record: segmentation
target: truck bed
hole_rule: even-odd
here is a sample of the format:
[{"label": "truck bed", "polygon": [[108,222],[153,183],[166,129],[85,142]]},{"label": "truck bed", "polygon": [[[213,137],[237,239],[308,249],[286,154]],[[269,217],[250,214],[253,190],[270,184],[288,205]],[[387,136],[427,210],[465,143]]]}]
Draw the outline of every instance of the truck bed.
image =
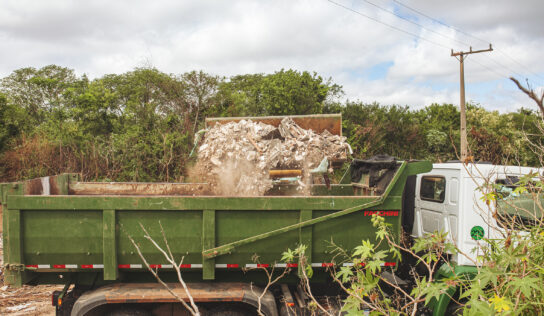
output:
[{"label": "truck bed", "polygon": [[[171,266],[144,236],[143,226],[157,242],[164,246],[161,225],[176,259],[184,257],[182,268],[188,281],[216,280],[258,282],[263,278],[245,270],[257,267],[283,268],[296,267],[280,261],[282,252],[301,244],[308,246],[306,257],[315,269],[314,276],[317,280],[329,265],[350,264],[340,258],[333,258],[330,253],[331,242],[349,251],[365,239],[374,239],[374,230],[369,219],[374,214],[385,216],[394,231],[400,232],[402,213],[402,195],[407,176],[431,170],[429,162],[399,162],[393,177],[382,194],[373,196],[353,195],[360,191],[356,185],[342,184],[328,188],[319,184],[312,188],[313,196],[224,197],[205,195],[206,184],[192,184],[92,183],[78,181],[77,175],[68,174],[22,182],[0,185],[3,208],[4,261],[6,265],[5,283],[9,285],[66,283],[69,278],[73,283],[90,284],[151,281],[151,277],[130,241],[129,236],[139,245],[145,258],[153,267],[163,271],[165,278],[174,277]],[[394,266],[392,259],[389,265]]]}]

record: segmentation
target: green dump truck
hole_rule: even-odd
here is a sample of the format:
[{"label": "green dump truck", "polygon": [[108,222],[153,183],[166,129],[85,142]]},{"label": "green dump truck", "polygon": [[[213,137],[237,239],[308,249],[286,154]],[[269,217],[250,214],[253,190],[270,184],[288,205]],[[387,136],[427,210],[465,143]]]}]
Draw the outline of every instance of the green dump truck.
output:
[{"label": "green dump truck", "polygon": [[[4,269],[5,283],[12,286],[50,284],[65,284],[64,291],[54,292],[53,301],[58,315],[185,315],[185,311],[173,295],[158,283],[142,261],[130,238],[136,242],[147,262],[180,297],[187,299],[171,264],[144,236],[143,227],[159,244],[164,245],[162,231],[175,258],[185,257],[180,267],[183,277],[195,302],[209,315],[253,315],[260,300],[262,314],[271,316],[287,314],[285,305],[299,307],[304,304],[304,296],[296,290],[298,269],[297,264],[281,262],[282,252],[301,244],[307,245],[306,258],[313,268],[312,285],[326,293],[330,288],[330,275],[326,267],[336,264],[328,251],[331,240],[346,249],[352,249],[364,239],[375,239],[375,231],[371,223],[372,214],[383,215],[399,238],[404,215],[403,206],[410,197],[403,194],[408,177],[431,170],[430,162],[389,160],[385,161],[358,161],[350,167],[339,184],[313,184],[308,196],[286,196],[284,192],[293,184],[278,183],[265,197],[233,197],[208,195],[205,183],[103,183],[81,182],[77,174],[66,174],[0,185],[3,211]],[[268,278],[261,268],[291,269],[290,273],[260,296]],[[332,124],[311,124],[328,128],[338,123],[339,117],[332,117]],[[394,270],[398,262],[389,258],[385,265]],[[352,175],[356,171],[360,182],[353,182]],[[303,117],[307,121],[321,118]]]}]

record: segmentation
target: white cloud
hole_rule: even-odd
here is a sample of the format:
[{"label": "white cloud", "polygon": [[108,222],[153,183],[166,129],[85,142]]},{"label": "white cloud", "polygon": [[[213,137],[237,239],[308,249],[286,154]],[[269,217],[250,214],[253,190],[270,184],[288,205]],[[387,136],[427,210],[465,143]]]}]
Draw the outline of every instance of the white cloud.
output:
[{"label": "white cloud", "polygon": [[[344,86],[347,98],[379,103],[421,106],[436,102],[458,103],[458,62],[451,56],[448,48],[464,48],[456,40],[481,48],[486,44],[413,13],[390,0],[368,0],[383,7],[394,10],[428,29],[422,29],[362,1],[335,0],[366,15],[444,46],[439,46],[414,38],[326,1],[248,1],[114,1],[34,1],[21,0],[0,2],[0,39],[3,44],[0,50],[0,77],[16,69],[29,66],[39,67],[53,63],[72,68],[91,77],[128,71],[135,67],[151,64],[168,73],[181,73],[195,69],[226,76],[237,74],[276,71],[282,68],[316,71],[324,77],[332,76],[334,81]],[[470,55],[466,65],[467,97],[489,108],[513,109],[523,103],[523,97],[505,77],[512,74],[522,78],[527,77],[536,84],[543,85],[544,65],[540,55],[544,24],[539,15],[544,11],[544,1],[527,1],[523,3],[508,1],[443,1],[399,0],[401,2],[495,44],[500,50],[484,56]],[[385,64],[392,65],[372,80],[369,74]],[[510,57],[526,66],[521,66]]]}]

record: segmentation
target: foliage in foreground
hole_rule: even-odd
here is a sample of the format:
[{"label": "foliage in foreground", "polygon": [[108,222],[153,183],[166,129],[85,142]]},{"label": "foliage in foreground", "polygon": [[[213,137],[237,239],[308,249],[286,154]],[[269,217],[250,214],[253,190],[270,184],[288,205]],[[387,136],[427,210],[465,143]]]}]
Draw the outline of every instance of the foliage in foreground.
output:
[{"label": "foliage in foreground", "polygon": [[[376,241],[365,240],[350,253],[338,247],[334,246],[335,260],[340,269],[332,271],[332,277],[341,287],[346,295],[342,309],[350,315],[417,315],[432,308],[441,295],[451,296],[451,302],[447,313],[457,313],[465,315],[540,315],[544,307],[544,232],[543,225],[525,226],[523,231],[517,228],[503,230],[507,237],[502,239],[482,239],[475,251],[481,254],[476,263],[476,273],[466,274],[454,274],[455,264],[449,260],[449,255],[458,253],[458,249],[448,240],[446,233],[435,232],[417,240],[408,248],[396,243],[395,239],[383,217],[373,215],[372,221],[376,231]],[[394,258],[401,260],[416,259],[418,267],[411,266],[412,283],[409,288],[398,285],[384,276],[383,272],[391,270],[383,265]],[[298,249],[285,251],[282,260],[287,262],[298,261],[304,268],[306,278],[311,278],[312,273],[311,266],[306,263],[304,257],[305,248],[302,244]],[[353,266],[341,266],[346,262],[353,263]],[[450,287],[457,290],[448,293]]]}]

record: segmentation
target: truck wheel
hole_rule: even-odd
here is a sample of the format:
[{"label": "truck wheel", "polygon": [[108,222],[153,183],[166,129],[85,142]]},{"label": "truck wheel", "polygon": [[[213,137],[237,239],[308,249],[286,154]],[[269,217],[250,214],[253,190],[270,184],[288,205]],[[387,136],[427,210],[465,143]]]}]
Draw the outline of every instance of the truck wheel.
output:
[{"label": "truck wheel", "polygon": [[448,306],[446,310],[445,315],[463,315],[464,306],[452,301]]},{"label": "truck wheel", "polygon": [[215,316],[249,316],[256,315],[256,311],[251,312],[248,310],[242,307],[234,306],[221,306],[213,308],[204,315]]},{"label": "truck wheel", "polygon": [[458,289],[455,294],[451,300],[450,301],[446,309],[445,314],[446,315],[463,315],[464,307],[468,300],[469,299],[465,298],[460,299],[459,297],[460,293]]},{"label": "truck wheel", "polygon": [[151,316],[152,314],[148,311],[143,309],[130,306],[122,306],[124,307],[120,307],[113,309],[106,314],[108,316]]}]

